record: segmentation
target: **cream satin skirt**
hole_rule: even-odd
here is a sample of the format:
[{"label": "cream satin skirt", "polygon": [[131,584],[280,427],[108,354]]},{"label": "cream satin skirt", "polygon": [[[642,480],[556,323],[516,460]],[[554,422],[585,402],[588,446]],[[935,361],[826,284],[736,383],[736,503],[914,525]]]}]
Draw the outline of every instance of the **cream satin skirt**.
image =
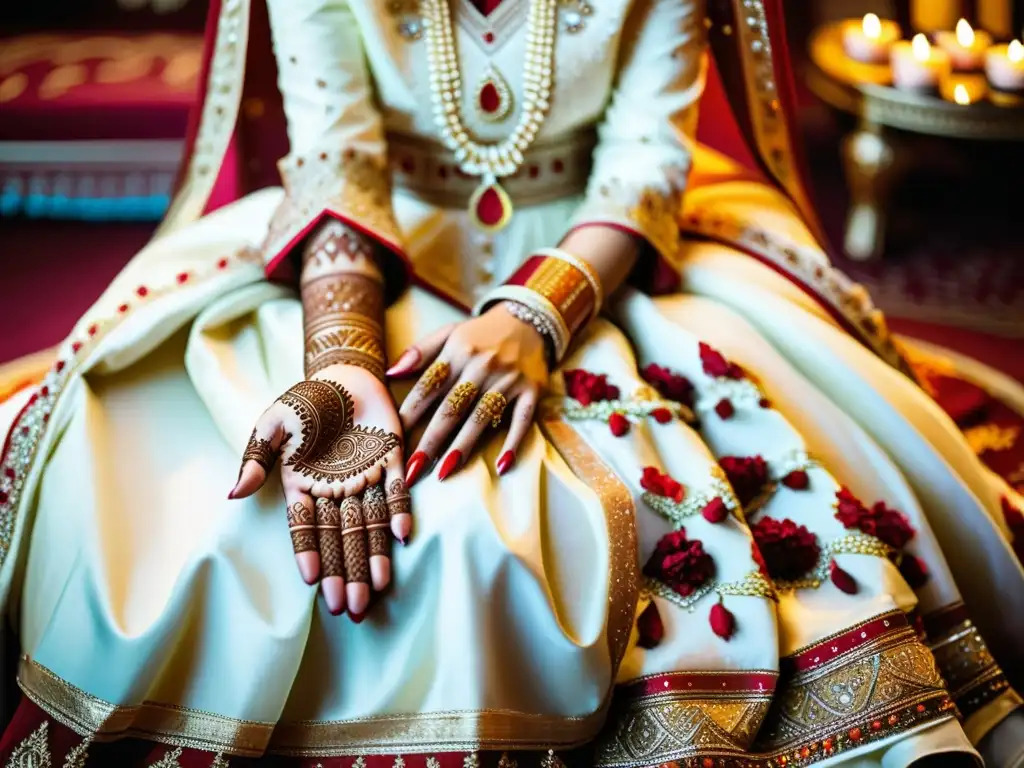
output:
[{"label": "cream satin skirt", "polygon": [[[87,339],[74,354],[34,454],[0,577],[25,655],[19,673],[24,691],[56,718],[83,732],[133,735],[235,753],[372,754],[566,746],[597,737],[616,683],[672,671],[774,673],[785,656],[889,611],[939,608],[964,599],[997,657],[1013,660],[1024,620],[1024,577],[996,524],[999,490],[953,425],[916,387],[848,337],[784,279],[726,246],[691,242],[681,256],[684,293],[654,299],[626,289],[590,329],[565,366],[606,374],[627,400],[645,390],[637,370],[652,362],[680,371],[696,385],[700,428],[636,417],[629,434],[615,438],[604,421],[565,412],[560,374],[553,377],[551,402],[521,449],[514,471],[499,479],[493,469],[502,435],[494,434],[458,474],[441,485],[432,474],[413,488],[414,535],[394,553],[394,584],[360,625],[332,616],[296,571],[277,482],[247,501],[227,500],[252,423],[276,397],[302,377],[301,306],[293,290],[263,281],[260,259],[251,257],[281,192],[272,190],[251,196],[146,247],[81,321],[72,338]],[[671,524],[641,500],[642,468],[656,465],[696,493],[714,489],[718,457],[756,455],[776,466],[805,461],[811,481],[808,490],[776,492],[759,514],[803,523],[825,543],[847,533],[831,513],[841,484],[870,504],[880,499],[908,516],[917,532],[908,549],[926,562],[932,577],[916,596],[887,559],[852,553],[835,557],[861,588],[851,596],[826,583],[769,598],[740,594],[722,598],[737,624],[728,643],[715,635],[707,621],[712,595],[688,609],[644,589],[638,572]],[[931,752],[972,750],[953,716],[835,757],[832,762],[897,765]],[[714,559],[718,582],[735,583],[755,570],[749,530],[739,515],[715,526],[696,515],[684,527]],[[392,355],[461,312],[414,287],[387,311],[388,348]],[[730,420],[715,415],[720,383],[703,373],[697,347],[703,340],[749,371],[772,407],[741,403]],[[653,599],[665,626],[665,639],[650,651],[638,647],[634,619]],[[6,433],[27,400],[26,394],[0,406],[0,432]],[[966,724],[973,741],[1000,717],[990,707],[982,721]],[[948,566],[939,543],[972,553]],[[1002,611],[989,599],[999,583]]]}]

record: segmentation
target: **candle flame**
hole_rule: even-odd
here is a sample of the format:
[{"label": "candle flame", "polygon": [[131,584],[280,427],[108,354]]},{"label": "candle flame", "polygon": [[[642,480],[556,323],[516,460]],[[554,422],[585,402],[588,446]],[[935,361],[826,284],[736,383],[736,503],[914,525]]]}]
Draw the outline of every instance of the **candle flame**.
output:
[{"label": "candle flame", "polygon": [[956,84],[953,95],[955,102],[959,105],[968,105],[971,103],[971,99],[967,89],[964,84]]},{"label": "candle flame", "polygon": [[862,24],[863,31],[866,37],[873,40],[878,40],[881,35],[881,22],[878,16],[873,13],[869,13],[864,16]]},{"label": "candle flame", "polygon": [[961,17],[956,26],[956,38],[960,46],[968,48],[972,47],[975,42],[975,33],[969,22],[965,19]]},{"label": "candle flame", "polygon": [[1018,40],[1013,40],[1008,46],[1007,55],[1011,62],[1017,63],[1024,62],[1024,45]]},{"label": "candle flame", "polygon": [[917,33],[912,40],[912,51],[914,58],[920,61],[925,62],[929,60],[931,55],[931,47],[926,37],[923,33]]}]

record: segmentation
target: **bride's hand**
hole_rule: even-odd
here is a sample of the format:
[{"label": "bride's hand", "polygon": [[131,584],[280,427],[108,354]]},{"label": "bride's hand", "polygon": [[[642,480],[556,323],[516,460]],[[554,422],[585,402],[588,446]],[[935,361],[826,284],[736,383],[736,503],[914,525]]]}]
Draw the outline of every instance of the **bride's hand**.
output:
[{"label": "bride's hand", "polygon": [[404,478],[401,425],[392,399],[384,384],[362,367],[335,364],[319,371],[309,380],[298,383],[282,395],[259,419],[245,452],[239,478],[229,498],[247,497],[261,487],[279,455],[289,528],[300,572],[307,584],[319,580],[330,612],[339,614],[347,608],[354,620],[361,620],[370,600],[370,584],[377,592],[385,588],[391,578],[390,555],[392,534],[404,543],[411,529],[410,501]]},{"label": "bride's hand", "polygon": [[532,420],[539,395],[549,376],[544,337],[532,326],[516,318],[500,303],[479,317],[443,328],[404,351],[387,375],[397,377],[426,369],[400,408],[401,423],[407,431],[425,415],[432,404],[444,397],[444,402],[435,412],[408,463],[407,484],[411,486],[439,455],[453,433],[459,428],[439,469],[439,479],[444,480],[461,466],[480,437],[489,426],[497,426],[509,401],[516,400],[507,437],[496,464],[497,473],[504,474],[514,463],[517,449]]}]

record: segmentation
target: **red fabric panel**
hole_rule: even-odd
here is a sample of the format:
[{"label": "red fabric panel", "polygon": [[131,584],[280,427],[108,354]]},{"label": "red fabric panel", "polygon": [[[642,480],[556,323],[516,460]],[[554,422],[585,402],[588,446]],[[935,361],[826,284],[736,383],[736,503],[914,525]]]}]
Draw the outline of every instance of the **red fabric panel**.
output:
[{"label": "red fabric panel", "polygon": [[493,12],[500,4],[502,0],[472,0],[474,5],[482,14],[486,16]]}]

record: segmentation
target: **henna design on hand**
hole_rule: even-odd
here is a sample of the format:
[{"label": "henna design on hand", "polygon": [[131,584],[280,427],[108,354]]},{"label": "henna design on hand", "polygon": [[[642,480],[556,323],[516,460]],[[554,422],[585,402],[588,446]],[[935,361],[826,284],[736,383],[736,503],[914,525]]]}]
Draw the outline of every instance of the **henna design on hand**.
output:
[{"label": "henna design on hand", "polygon": [[295,502],[287,509],[287,521],[295,553],[317,550],[317,545],[314,514],[312,510],[302,502]]},{"label": "henna design on hand", "polygon": [[[257,437],[257,433],[254,428],[242,456],[242,464],[244,467],[245,462],[251,460],[256,461],[264,470],[268,474],[276,461],[277,453],[272,447],[270,440]],[[238,475],[241,476],[241,467]]]},{"label": "henna design on hand", "polygon": [[372,258],[372,244],[368,239],[357,233],[351,231],[340,222],[332,220],[325,224],[315,238],[310,241],[305,250],[304,262],[315,258],[320,264],[333,263],[341,256],[346,256],[350,262],[355,262],[359,257]]},{"label": "henna design on hand", "polygon": [[321,560],[321,577],[343,576],[342,542],[341,535],[341,515],[338,507],[333,500],[325,498],[318,498],[316,504],[316,524]]},{"label": "henna design on hand", "polygon": [[389,484],[386,502],[389,511],[392,516],[402,514],[411,514],[411,498],[404,479],[400,478],[396,478]]},{"label": "henna design on hand", "polygon": [[341,503],[342,537],[344,557],[345,580],[350,583],[370,583],[370,578],[365,529],[362,505],[359,499],[355,497],[348,497]]},{"label": "henna design on hand", "polygon": [[350,394],[335,382],[315,380],[298,383],[282,396],[281,401],[293,409],[302,421],[302,443],[288,462],[301,475],[317,480],[340,482],[360,475],[378,464],[399,445],[398,435],[379,429],[353,425],[354,406]]},{"label": "henna design on hand", "polygon": [[390,538],[388,509],[383,490],[378,486],[372,486],[364,492],[362,502],[370,556],[390,556]]}]

